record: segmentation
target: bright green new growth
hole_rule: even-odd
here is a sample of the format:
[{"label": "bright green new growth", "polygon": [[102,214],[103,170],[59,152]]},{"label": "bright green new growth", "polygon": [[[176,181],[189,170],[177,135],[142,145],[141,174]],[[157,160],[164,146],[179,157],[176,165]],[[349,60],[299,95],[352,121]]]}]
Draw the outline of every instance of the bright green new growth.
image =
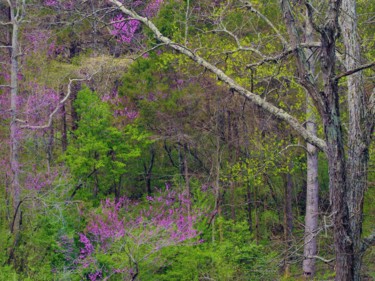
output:
[{"label": "bright green new growth", "polygon": [[79,118],[76,130],[72,132],[69,145],[64,158],[71,172],[78,182],[83,182],[90,186],[94,186],[94,195],[103,194],[108,194],[111,190],[115,191],[121,189],[121,178],[125,174],[127,162],[140,156],[142,148],[150,144],[147,133],[140,131],[135,122],[127,125],[122,130],[113,125],[114,119],[109,104],[101,100],[96,92],[93,92],[87,87],[80,91],[74,104]]}]

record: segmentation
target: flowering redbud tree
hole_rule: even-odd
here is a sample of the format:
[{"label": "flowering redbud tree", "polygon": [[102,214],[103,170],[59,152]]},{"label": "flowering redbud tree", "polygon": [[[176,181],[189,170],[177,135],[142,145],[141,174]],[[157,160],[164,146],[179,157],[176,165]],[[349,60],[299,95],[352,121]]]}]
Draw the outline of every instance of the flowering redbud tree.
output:
[{"label": "flowering redbud tree", "polygon": [[[130,44],[134,38],[136,34],[141,25],[140,21],[133,19],[124,17],[123,13],[118,15],[111,20],[112,27],[111,34],[115,36],[119,42],[124,43]],[[160,6],[163,2],[163,0],[153,0],[149,2],[141,13],[145,16],[149,18],[154,17],[160,9]],[[134,1],[133,6],[134,7],[140,6],[142,3],[142,1]]]},{"label": "flowering redbud tree", "polygon": [[168,184],[165,192],[160,191],[154,196],[148,196],[143,204],[125,197],[116,200],[108,199],[101,203],[100,213],[93,213],[84,233],[79,233],[79,240],[82,245],[77,262],[80,268],[91,281],[106,280],[109,276],[118,275],[127,280],[136,280],[142,269],[142,265],[150,261],[163,248],[188,242],[196,244],[200,241],[193,241],[199,234],[195,227],[199,211],[189,212],[189,197],[184,193],[179,193],[171,189]]}]

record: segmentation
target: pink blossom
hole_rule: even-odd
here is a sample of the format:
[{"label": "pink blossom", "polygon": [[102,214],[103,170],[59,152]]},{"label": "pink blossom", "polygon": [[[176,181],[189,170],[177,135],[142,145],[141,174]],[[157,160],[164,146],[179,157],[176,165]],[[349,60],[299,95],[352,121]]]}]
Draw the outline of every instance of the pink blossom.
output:
[{"label": "pink blossom", "polygon": [[56,0],[45,0],[44,3],[46,6],[55,7],[60,3]]},{"label": "pink blossom", "polygon": [[125,17],[121,14],[112,19],[111,23],[113,28],[111,31],[112,35],[116,36],[117,40],[120,42],[130,43],[135,35],[135,33],[138,29],[140,26],[140,22],[137,20],[132,19],[128,20],[124,18]]},{"label": "pink blossom", "polygon": [[94,248],[90,241],[84,234],[80,233],[79,236],[80,237],[79,241],[84,244],[84,248],[81,248],[80,253],[80,259],[84,259],[85,258],[89,255],[94,251]]}]

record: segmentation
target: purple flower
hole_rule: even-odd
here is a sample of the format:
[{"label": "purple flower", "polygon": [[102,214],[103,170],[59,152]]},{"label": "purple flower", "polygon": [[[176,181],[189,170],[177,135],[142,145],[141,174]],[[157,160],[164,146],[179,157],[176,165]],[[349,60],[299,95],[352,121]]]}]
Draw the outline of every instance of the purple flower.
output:
[{"label": "purple flower", "polygon": [[117,37],[118,42],[130,43],[134,37],[136,32],[140,26],[140,22],[137,20],[132,19],[128,20],[124,18],[122,14],[119,15],[113,18],[111,22],[112,26],[111,34]]}]

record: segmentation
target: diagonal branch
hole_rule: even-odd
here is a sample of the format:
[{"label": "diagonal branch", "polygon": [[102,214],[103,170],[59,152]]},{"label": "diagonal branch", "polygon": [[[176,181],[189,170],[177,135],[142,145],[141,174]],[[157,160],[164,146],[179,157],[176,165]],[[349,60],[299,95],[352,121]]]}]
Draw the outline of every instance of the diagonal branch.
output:
[{"label": "diagonal branch", "polygon": [[264,64],[268,62],[273,63],[277,63],[286,57],[295,52],[300,48],[320,48],[321,46],[322,45],[318,42],[312,42],[310,43],[302,43],[297,46],[295,47],[297,48],[289,48],[281,53],[273,56],[268,57],[264,57],[264,59],[258,62],[246,65],[246,68],[250,68],[263,65]]},{"label": "diagonal branch", "polygon": [[237,49],[233,51],[229,51],[225,53],[229,54],[234,53],[238,51],[250,51],[257,54],[258,55],[263,58],[265,59],[268,58],[257,49],[247,46],[242,46],[239,39],[238,38],[234,33],[226,29],[227,28],[223,26],[222,29],[216,29],[212,31],[215,32],[222,32],[227,34],[232,37],[235,41],[237,45]]},{"label": "diagonal branch", "polygon": [[[71,94],[71,87],[73,82],[80,81],[86,81],[91,80],[92,76],[90,76],[86,78],[83,78],[69,79],[68,90],[66,96],[61,100],[60,101],[54,110],[50,113],[48,121],[45,125],[31,125],[25,124],[27,125],[21,125],[20,128],[29,129],[44,129],[48,128],[52,125],[52,121],[54,116],[58,111],[61,107],[67,100]],[[18,119],[17,121],[21,123],[27,123],[27,121],[21,120]]]},{"label": "diagonal branch", "polygon": [[247,1],[243,1],[245,2],[245,6],[252,12],[256,14],[264,20],[275,32],[279,38],[285,48],[287,48],[289,45],[287,41],[285,39],[281,34],[280,32],[266,16],[261,13],[251,5],[251,3]]},{"label": "diagonal branch", "polygon": [[364,65],[362,65],[354,69],[350,70],[349,70],[334,77],[334,80],[338,80],[344,77],[349,76],[355,73],[372,67],[375,66],[375,61],[372,62]]},{"label": "diagonal branch", "polygon": [[232,89],[252,102],[256,105],[262,108],[274,116],[286,122],[306,141],[316,146],[320,149],[326,152],[327,150],[327,145],[325,141],[317,137],[309,132],[301,125],[297,119],[285,111],[264,100],[264,99],[241,86],[235,82],[232,78],[228,76],[221,70],[201,57],[185,46],[179,44],[164,36],[154,24],[148,19],[139,15],[128,9],[118,0],[108,0],[115,5],[125,14],[138,20],[150,28],[156,38],[180,53],[188,57],[214,74]]}]

